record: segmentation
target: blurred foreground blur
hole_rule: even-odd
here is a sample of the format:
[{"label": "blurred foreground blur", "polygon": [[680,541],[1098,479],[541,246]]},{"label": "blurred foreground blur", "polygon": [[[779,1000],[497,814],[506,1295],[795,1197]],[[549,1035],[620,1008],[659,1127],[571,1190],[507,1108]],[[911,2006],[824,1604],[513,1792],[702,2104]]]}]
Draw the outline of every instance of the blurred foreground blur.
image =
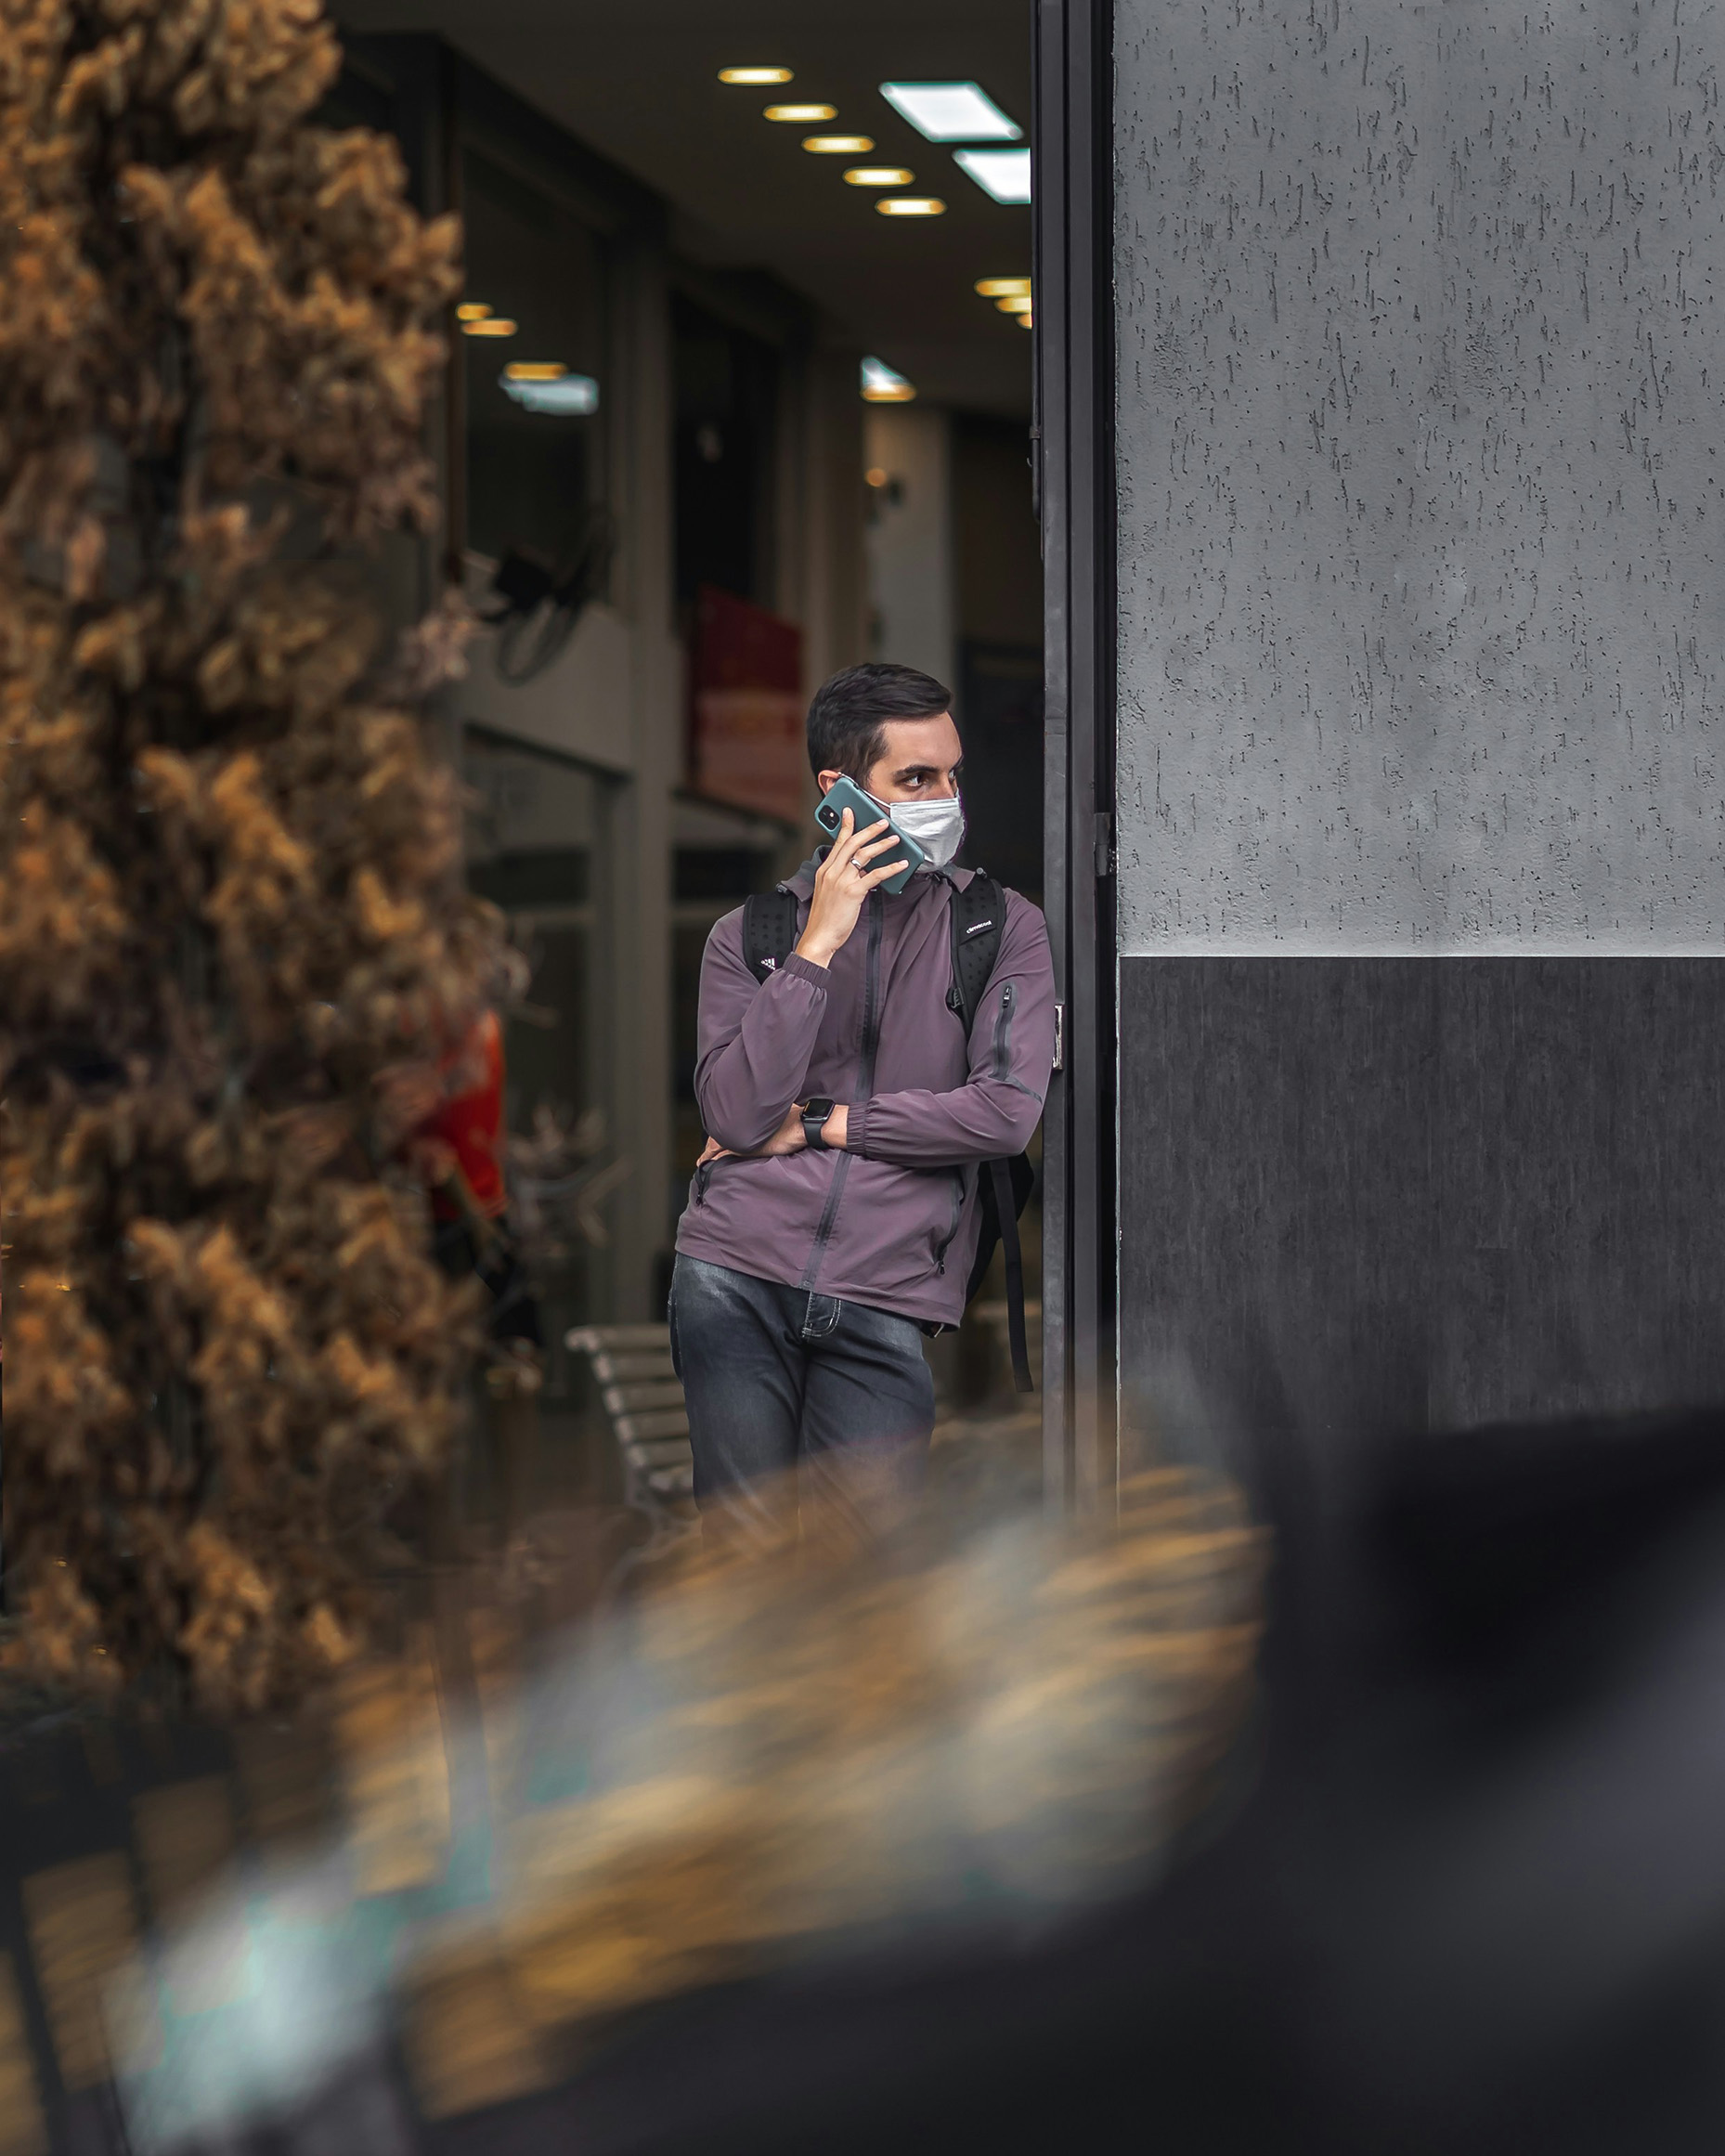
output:
[{"label": "blurred foreground blur", "polygon": [[[46,1732],[13,1752],[8,1825],[23,1888],[0,2018],[0,2150],[408,2151],[871,2151],[888,2145],[1235,2153],[1703,2156],[1725,2122],[1725,1868],[1718,1862],[1725,1804],[1725,1417],[1702,1413],[1456,1434],[1384,1454],[1366,1501],[1343,1517],[1284,1471],[1258,1499],[1276,1527],[1267,1635],[1253,1663],[1268,1545],[1232,1485],[1194,1468],[1130,1484],[1119,1531],[1057,1529],[1014,1503],[1000,1441],[936,1448],[943,1484],[920,1533],[881,1561],[783,1552],[759,1570],[678,1560],[574,1630],[476,1577],[406,1622],[395,1659],[351,1674],[329,1714],[286,1733]],[[96,1790],[110,1842],[27,1784],[52,1758]],[[175,1750],[173,1777],[123,1798],[151,1744]]]},{"label": "blurred foreground blur", "polygon": [[[949,1457],[943,1495],[915,1531],[886,1552],[828,1550],[812,1538],[742,1563],[701,1554],[698,1537],[580,1626],[544,1624],[553,1564],[533,1595],[472,1573],[409,1597],[396,1655],[349,1671],[323,1714],[235,1733],[232,1772],[215,1769],[135,1795],[125,1845],[32,1869],[22,1885],[26,1933],[60,2079],[110,2144],[153,2151],[253,2145],[250,2136],[313,2134],[307,2146],[409,2147],[427,2129],[569,2083],[596,2045],[681,1995],[837,1956],[1010,1942],[1148,1876],[1219,1786],[1251,1701],[1265,1546],[1226,1483],[1179,1469],[1136,1478],[1109,1528],[1073,1529],[1002,1500],[999,1460]],[[20,2043],[2,2150],[43,2145]]]}]

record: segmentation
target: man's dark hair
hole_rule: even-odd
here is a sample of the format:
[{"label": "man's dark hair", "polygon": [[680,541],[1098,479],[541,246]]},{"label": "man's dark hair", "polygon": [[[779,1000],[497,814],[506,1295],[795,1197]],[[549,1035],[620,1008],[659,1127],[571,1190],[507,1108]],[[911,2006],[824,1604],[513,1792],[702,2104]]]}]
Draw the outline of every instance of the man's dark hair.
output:
[{"label": "man's dark hair", "polygon": [[837,770],[861,784],[885,749],[884,721],[931,718],[950,710],[953,693],[929,675],[901,665],[865,663],[844,669],[831,676],[814,695],[808,714],[808,747],[812,771]]}]

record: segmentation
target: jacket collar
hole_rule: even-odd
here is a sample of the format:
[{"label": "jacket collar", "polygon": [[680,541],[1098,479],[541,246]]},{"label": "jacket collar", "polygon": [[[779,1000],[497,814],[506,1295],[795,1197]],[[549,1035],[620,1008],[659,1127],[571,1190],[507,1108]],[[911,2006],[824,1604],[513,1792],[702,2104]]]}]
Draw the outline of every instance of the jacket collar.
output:
[{"label": "jacket collar", "polygon": [[[795,875],[779,887],[791,891],[804,900],[811,900],[815,872],[831,848],[823,845],[798,869]],[[943,869],[933,869],[928,872],[930,877],[947,882],[959,890],[964,890],[977,872],[968,868],[952,865]],[[913,882],[901,896],[909,896],[915,888],[915,878]]]}]

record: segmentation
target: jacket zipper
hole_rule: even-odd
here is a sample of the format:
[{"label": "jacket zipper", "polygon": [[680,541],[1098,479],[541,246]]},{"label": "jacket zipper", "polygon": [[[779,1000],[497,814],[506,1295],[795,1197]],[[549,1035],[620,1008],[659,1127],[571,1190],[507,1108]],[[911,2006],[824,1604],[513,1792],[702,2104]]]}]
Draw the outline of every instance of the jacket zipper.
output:
[{"label": "jacket zipper", "polygon": [[993,1075],[998,1082],[1010,1077],[1010,1049],[1011,1021],[1015,1000],[1015,984],[1009,981],[1003,985],[1000,1009],[995,1027],[993,1046],[994,1069]]},{"label": "jacket zipper", "polygon": [[[869,923],[865,967],[864,1011],[858,1075],[858,1099],[865,1100],[871,1097],[878,1043],[880,950],[884,933],[884,898],[877,890],[869,895]],[[848,1150],[838,1157],[800,1286],[804,1291],[813,1290],[832,1233],[852,1156]]]}]

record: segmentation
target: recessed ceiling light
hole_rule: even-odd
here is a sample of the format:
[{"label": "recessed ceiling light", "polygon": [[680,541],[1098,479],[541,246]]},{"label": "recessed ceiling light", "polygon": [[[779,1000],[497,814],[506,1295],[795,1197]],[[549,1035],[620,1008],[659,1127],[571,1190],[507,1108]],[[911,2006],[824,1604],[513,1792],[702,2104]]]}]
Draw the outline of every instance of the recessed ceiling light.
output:
[{"label": "recessed ceiling light", "polygon": [[861,362],[861,387],[863,399],[872,402],[906,402],[914,398],[916,393],[913,385],[901,375],[876,357],[867,357]]},{"label": "recessed ceiling light", "polygon": [[511,366],[499,379],[501,387],[513,401],[530,412],[551,416],[588,416],[597,410],[600,399],[598,383],[590,377],[569,373],[565,368],[550,377],[523,372]]},{"label": "recessed ceiling light", "polygon": [[832,120],[837,116],[837,109],[829,104],[774,104],[764,109],[764,117],[771,122],[785,123],[817,123]]},{"label": "recessed ceiling light", "polygon": [[776,67],[732,67],[720,71],[719,79],[723,84],[733,85],[765,85],[786,83],[794,79],[792,70]]},{"label": "recessed ceiling light", "polygon": [[864,155],[875,148],[874,139],[865,136],[819,135],[805,137],[801,146],[805,150],[815,154],[829,155],[842,154]]},{"label": "recessed ceiling light", "polygon": [[505,378],[512,381],[530,381],[544,382],[561,379],[568,374],[568,367],[561,361],[518,361],[508,363],[504,370]]},{"label": "recessed ceiling light", "polygon": [[457,318],[465,323],[485,318],[493,312],[488,303],[465,302],[459,305],[456,309]]},{"label": "recessed ceiling light", "polygon": [[1032,280],[1029,276],[983,279],[977,282],[974,289],[979,296],[994,299],[1031,293]]},{"label": "recessed ceiling light", "polygon": [[1031,200],[1031,153],[1028,148],[1017,149],[962,149],[954,152],[954,162],[979,185],[997,201],[1005,203],[1029,203]]},{"label": "recessed ceiling light", "polygon": [[914,173],[908,168],[890,166],[852,167],[843,175],[846,183],[853,186],[875,188],[906,186],[914,178]]},{"label": "recessed ceiling light", "polygon": [[865,474],[865,482],[871,488],[877,489],[888,486],[889,474],[885,468],[876,466],[869,469]]},{"label": "recessed ceiling light", "polygon": [[922,83],[886,83],[879,85],[882,96],[927,138],[936,141],[1015,141],[1020,139],[1023,131],[994,104],[975,82],[926,82]]},{"label": "recessed ceiling light", "polygon": [[462,324],[464,335],[482,337],[508,337],[516,333],[518,326],[515,320],[506,318],[488,316],[483,318],[470,320]]},{"label": "recessed ceiling light", "polygon": [[1027,311],[1015,318],[1021,326],[1027,329],[1033,328],[1033,320],[1031,312]]},{"label": "recessed ceiling light", "polygon": [[1031,311],[1032,305],[1031,295],[1028,293],[1006,295],[996,300],[995,304],[999,311],[1007,314],[1021,314]]},{"label": "recessed ceiling light", "polygon": [[938,215],[944,213],[946,206],[941,199],[930,197],[894,196],[884,198],[876,203],[877,213],[889,216],[922,217]]}]

